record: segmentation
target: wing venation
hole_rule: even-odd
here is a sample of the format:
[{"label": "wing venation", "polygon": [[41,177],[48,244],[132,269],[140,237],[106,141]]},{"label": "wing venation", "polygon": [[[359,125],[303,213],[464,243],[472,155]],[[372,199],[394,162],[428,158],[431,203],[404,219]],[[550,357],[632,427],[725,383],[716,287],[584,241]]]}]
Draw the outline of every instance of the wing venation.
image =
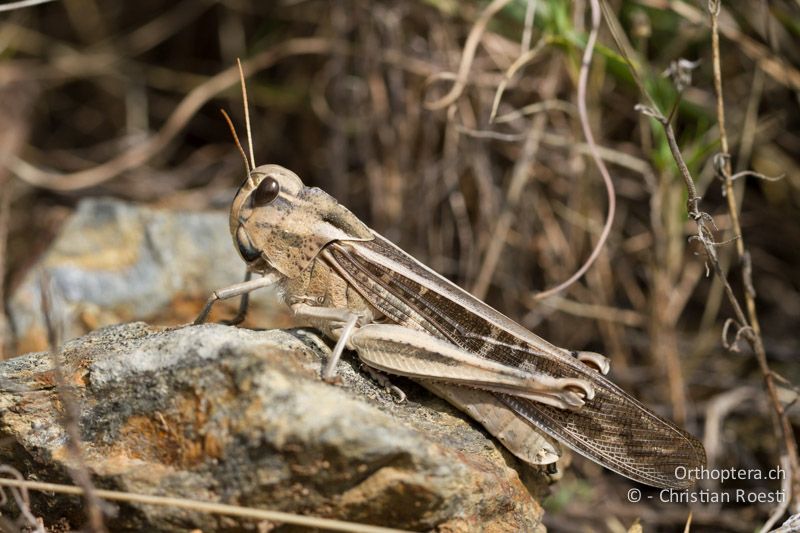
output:
[{"label": "wing venation", "polygon": [[676,475],[677,466],[693,469],[705,465],[705,454],[702,444],[686,432],[655,414],[595,370],[575,359],[566,351],[543,340],[437,274],[377,234],[371,242],[331,242],[325,256],[343,277],[372,304],[383,312],[390,321],[444,339],[469,352],[505,365],[558,378],[576,378],[590,380],[596,395],[578,410],[565,410],[501,393],[493,393],[497,399],[539,430],[557,439],[576,451],[618,473],[640,482],[664,488],[685,488],[693,482]]}]

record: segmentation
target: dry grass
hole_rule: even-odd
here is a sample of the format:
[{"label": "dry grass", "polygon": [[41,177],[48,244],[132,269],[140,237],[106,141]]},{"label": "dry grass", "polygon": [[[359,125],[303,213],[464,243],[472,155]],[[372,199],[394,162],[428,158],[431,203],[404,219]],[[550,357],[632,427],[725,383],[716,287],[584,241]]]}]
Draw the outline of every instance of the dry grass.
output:
[{"label": "dry grass", "polygon": [[[557,345],[606,353],[616,382],[705,440],[711,466],[768,469],[779,465],[800,419],[790,407],[783,421],[773,413],[796,397],[800,271],[800,161],[798,5],[791,0],[723,6],[718,19],[719,55],[714,56],[712,21],[705,7],[674,0],[608,3],[590,68],[582,60],[592,23],[591,2],[365,2],[185,2],[164,10],[153,1],[117,4],[66,1],[13,12],[0,22],[0,41],[5,52],[0,67],[0,184],[1,206],[9,202],[7,233],[0,207],[0,265],[5,265],[6,296],[52,238],[60,222],[84,196],[111,195],[165,206],[198,209],[209,207],[215,193],[235,187],[242,178],[241,160],[217,111],[224,106],[243,124],[234,58],[242,57],[249,80],[256,162],[283,164],[335,196],[370,225],[436,269]],[[687,505],[627,502],[627,482],[577,458],[554,493],[547,518],[554,529],[576,529],[582,524],[614,531],[640,517],[647,531],[684,528]],[[693,506],[692,531],[753,531],[776,509],[774,505]],[[593,155],[607,164],[618,205],[604,245],[598,247],[609,207],[606,188]],[[660,74],[680,59],[701,60],[684,88]],[[543,299],[540,293],[570,278],[597,248],[598,254],[588,273],[558,295]],[[687,175],[713,220],[687,216]],[[779,487],[776,482],[742,481],[721,489]],[[784,180],[731,179],[745,169]],[[633,109],[640,102],[660,111],[653,119]],[[582,116],[595,137],[596,149],[585,138]],[[639,74],[638,86],[623,56],[630,58]],[[619,25],[616,46],[609,23]],[[577,96],[583,79],[586,98]]]}]

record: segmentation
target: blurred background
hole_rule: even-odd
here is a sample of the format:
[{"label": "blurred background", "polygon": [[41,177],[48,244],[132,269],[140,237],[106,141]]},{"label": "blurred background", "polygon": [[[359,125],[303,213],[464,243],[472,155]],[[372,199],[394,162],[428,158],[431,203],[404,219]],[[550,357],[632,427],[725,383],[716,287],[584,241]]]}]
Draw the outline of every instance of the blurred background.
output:
[{"label": "blurred background", "polygon": [[[756,359],[743,340],[731,351],[722,347],[723,324],[732,314],[719,281],[708,275],[701,246],[688,240],[697,230],[685,211],[687,193],[659,124],[633,109],[644,100],[604,22],[594,56],[586,99],[592,129],[614,180],[617,208],[610,236],[588,275],[556,296],[538,299],[537,294],[569,278],[592,253],[607,214],[606,191],[578,124],[576,87],[590,21],[588,1],[510,0],[495,15],[486,14],[501,2],[441,0],[395,1],[140,1],[66,0],[0,14],[0,261],[4,302],[47,250],[66,220],[84,198],[109,196],[166,210],[225,210],[244,175],[243,163],[218,109],[228,110],[244,141],[242,98],[234,63],[239,56],[247,68],[256,164],[277,163],[294,170],[307,184],[324,188],[364,221],[422,261],[551,342],[564,347],[602,352],[611,358],[613,380],[641,400],[705,441],[711,466],[767,470],[780,464],[780,444]],[[765,346],[773,370],[781,376],[781,400],[789,405],[800,377],[800,97],[800,3],[791,0],[724,3],[720,14],[721,66],[733,171],[750,169],[783,180],[740,179],[734,182]],[[713,81],[710,26],[706,2],[671,0],[611,1],[605,5],[637,57],[645,86],[665,113],[677,103],[672,124],[706,211],[714,216],[719,243],[736,237],[712,159],[720,149]],[[642,503],[627,501],[632,483],[576,456],[546,502],[546,523],[553,531],[625,531],[639,519],[647,532],[682,529],[691,510],[694,531],[752,531],[765,521],[776,504],[683,504],[658,502],[658,491],[645,489]],[[740,301],[744,289],[733,242],[717,249]],[[681,57],[697,64],[681,98],[665,71]],[[781,481],[727,481],[721,489],[778,490]],[[197,305],[186,311],[158,315],[160,323],[184,322],[207,296],[196,293]],[[4,326],[5,357],[16,354],[12,328]],[[788,410],[796,432],[800,424],[796,408]]]}]

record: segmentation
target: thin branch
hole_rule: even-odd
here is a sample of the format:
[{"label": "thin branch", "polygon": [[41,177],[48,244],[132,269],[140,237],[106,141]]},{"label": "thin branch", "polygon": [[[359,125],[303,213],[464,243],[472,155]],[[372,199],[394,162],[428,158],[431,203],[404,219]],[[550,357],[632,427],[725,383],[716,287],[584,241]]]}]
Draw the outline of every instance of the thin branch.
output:
[{"label": "thin branch", "polygon": [[11,338],[8,321],[5,311],[5,280],[7,248],[11,204],[12,184],[10,178],[6,175],[0,177],[0,359],[4,359],[9,348],[7,344]]},{"label": "thin branch", "polygon": [[[16,525],[26,522],[31,531],[35,533],[46,533],[41,518],[35,517],[30,509],[30,499],[27,486],[7,486],[20,512],[20,516],[16,521]],[[8,475],[13,476],[16,481],[23,483],[25,482],[21,473],[16,469],[8,465],[0,465],[0,504],[5,505],[7,501],[7,496],[2,488],[6,488],[2,481],[8,479],[1,476]]]},{"label": "thin branch", "polygon": [[454,124],[455,130],[459,133],[473,138],[494,140],[504,142],[519,142],[527,138],[528,134],[523,132],[515,133],[507,133],[490,130],[478,130],[467,127],[461,124]]},{"label": "thin branch", "polygon": [[[140,494],[119,491],[97,490],[97,496],[107,500],[170,507],[211,514],[248,518],[321,529],[357,533],[403,533],[403,530],[330,519],[305,516],[282,512],[256,509],[239,506],[179,498]],[[13,479],[0,478],[0,486],[72,495],[81,495],[85,492],[80,487],[60,484]]]},{"label": "thin branch", "polygon": [[67,383],[60,357],[58,350],[60,335],[53,317],[53,309],[51,304],[50,293],[51,279],[44,273],[40,282],[41,307],[44,319],[53,367],[52,371],[58,396],[63,408],[61,415],[61,423],[66,433],[66,445],[71,464],[68,465],[67,469],[73,481],[82,488],[89,531],[96,533],[107,533],[103,518],[102,503],[97,495],[84,459],[84,452],[79,429],[80,411],[76,399]]},{"label": "thin branch", "polygon": [[524,20],[524,27],[521,42],[521,51],[524,55],[530,48],[530,45],[532,38],[533,25],[538,2],[537,0],[527,0],[526,12]]},{"label": "thin branch", "polygon": [[[759,530],[759,533],[796,533],[800,524],[800,514],[796,514],[787,519],[781,527],[771,532],[773,527],[789,508],[790,502],[790,498],[783,498],[781,502],[775,508],[767,520]],[[791,491],[792,480],[787,475],[782,479],[780,491],[785,494]],[[788,457],[784,456],[781,461],[784,470],[790,469]]]},{"label": "thin branch", "polygon": [[598,0],[590,0],[591,8],[592,26],[583,55],[578,85],[578,110],[582,129],[594,161],[603,179],[607,191],[608,210],[606,219],[603,229],[591,254],[581,267],[568,279],[555,287],[539,293],[534,296],[537,300],[543,299],[562,291],[574,283],[584,275],[595,261],[602,251],[610,233],[614,218],[616,207],[616,200],[614,186],[606,166],[599,154],[589,122],[586,104],[586,92],[591,61],[598,33],[601,17],[601,10]]},{"label": "thin branch", "polygon": [[21,1],[7,3],[0,5],[0,12],[5,12],[34,6],[55,1],[53,0],[19,0]]},{"label": "thin branch", "polygon": [[746,170],[744,171],[738,172],[730,176],[730,181],[732,182],[740,178],[747,177],[753,177],[761,180],[768,181],[779,181],[785,178],[786,174],[781,174],[777,176],[768,176],[754,171]]},{"label": "thin branch", "polygon": [[507,237],[514,219],[514,211],[519,203],[522,192],[530,176],[530,167],[534,160],[539,148],[547,117],[543,113],[535,116],[526,137],[521,153],[514,166],[509,186],[506,193],[506,204],[493,227],[488,247],[486,251],[476,280],[471,287],[471,291],[477,298],[484,298],[489,288],[502,252],[505,246]]},{"label": "thin branch", "polygon": [[616,17],[607,0],[602,0],[601,5],[606,22],[610,32],[621,54],[628,65],[633,78],[638,87],[640,92],[646,99],[650,108],[658,110],[657,105],[647,90],[638,69],[638,61],[634,62],[635,53],[622,30]]},{"label": "thin branch", "polygon": [[493,123],[495,119],[501,99],[509,82],[519,70],[536,58],[541,50],[550,42],[545,38],[539,40],[534,48],[527,51],[515,60],[505,73],[503,79],[498,86],[496,90],[490,115],[489,123]]},{"label": "thin branch", "polygon": [[[737,323],[742,326],[740,330],[756,355],[776,417],[776,425],[783,438],[789,465],[789,476],[792,480],[792,498],[800,498],[800,469],[797,462],[797,446],[791,427],[778,397],[771,370],[768,365],[758,323],[753,296],[746,290],[745,295],[749,320],[746,316],[720,264],[711,229],[706,225],[712,220],[709,214],[700,211],[697,190],[679,147],[671,123],[656,107],[651,96],[644,89],[630,59],[626,57],[636,80],[651,106],[636,106],[643,113],[656,119],[663,127],[671,153],[677,165],[688,192],[687,206],[688,214],[697,224],[697,234],[694,238],[703,245],[707,263],[720,281],[730,304]],[[725,128],[720,65],[718,27],[719,0],[710,0],[708,8],[711,17],[715,86],[717,96],[722,152],[728,155],[728,142]],[[726,190],[734,235],[741,234],[731,180],[726,179]],[[622,55],[628,56],[621,42],[619,28],[610,22],[611,33]],[[746,257],[743,239],[737,239],[737,250],[742,258]],[[603,6],[607,13],[609,8],[604,0]],[[729,170],[725,176],[731,176]]]},{"label": "thin branch", "polygon": [[[780,401],[764,348],[755,301],[755,290],[744,290],[744,297],[747,310],[748,320],[740,316],[739,323],[744,326],[737,332],[736,339],[747,328],[744,337],[748,339],[755,354],[764,379],[767,390],[776,418],[776,430],[782,436],[789,467],[788,477],[791,481],[791,490],[789,499],[793,499],[796,507],[800,505],[800,464],[798,460],[798,449],[793,430]],[[733,183],[730,155],[726,126],[720,55],[719,32],[719,16],[721,9],[721,0],[709,0],[707,7],[710,18],[714,85],[717,104],[717,117],[720,133],[720,141],[723,165],[722,170],[725,178],[724,189],[734,234],[739,237],[736,241],[737,254],[741,263],[748,266],[749,258],[742,235],[736,198]],[[749,266],[741,270],[745,287],[752,287],[752,282],[749,278],[750,270]]]},{"label": "thin branch", "polygon": [[572,114],[576,112],[576,107],[572,103],[560,100],[547,100],[530,104],[518,109],[514,110],[499,116],[493,117],[489,122],[497,124],[511,122],[527,116],[546,111],[557,110],[567,113]]},{"label": "thin branch", "polygon": [[645,317],[640,313],[634,310],[617,308],[615,307],[597,304],[587,304],[556,296],[540,302],[533,296],[526,304],[532,309],[542,305],[552,308],[571,315],[601,321],[614,323],[633,328],[640,328],[644,326],[646,322]]},{"label": "thin branch", "polygon": [[[775,55],[768,47],[741,31],[739,26],[733,17],[729,17],[729,22],[722,21],[718,26],[720,31],[730,42],[734,44],[762,70],[775,81],[796,91],[800,88],[800,70]],[[658,10],[671,10],[692,24],[707,25],[708,21],[702,10],[695,6],[699,3],[676,0],[639,0],[640,4]]]},{"label": "thin branch", "polygon": [[[457,100],[466,86],[473,59],[481,38],[490,20],[512,0],[495,0],[486,7],[472,27],[465,44],[455,83],[447,94],[440,99],[430,102],[425,102],[425,107],[430,110],[439,110],[449,106]],[[429,79],[428,84],[433,80]]]},{"label": "thin branch", "polygon": [[[148,140],[106,162],[88,169],[68,174],[53,173],[42,170],[18,158],[13,159],[10,165],[11,169],[20,179],[38,187],[62,191],[69,191],[96,186],[117,176],[125,171],[145,163],[163,150],[180,132],[194,115],[210,100],[220,93],[235,85],[239,79],[238,67],[233,66],[210,78],[189,92],[175,109],[160,130]],[[304,55],[327,54],[336,49],[346,45],[338,41],[320,38],[300,38],[289,40],[274,46],[243,62],[243,69],[246,74],[269,67],[282,59],[295,55]]]}]

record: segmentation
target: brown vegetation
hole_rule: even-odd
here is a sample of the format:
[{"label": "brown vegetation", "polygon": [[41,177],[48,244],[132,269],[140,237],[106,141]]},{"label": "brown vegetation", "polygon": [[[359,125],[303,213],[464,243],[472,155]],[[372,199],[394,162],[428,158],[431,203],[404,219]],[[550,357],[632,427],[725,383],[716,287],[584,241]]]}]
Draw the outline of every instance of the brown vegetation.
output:
[{"label": "brown vegetation", "polygon": [[[242,178],[242,163],[218,110],[224,106],[243,129],[236,59],[241,56],[247,73],[257,163],[280,163],[336,197],[381,234],[558,346],[602,352],[611,358],[613,378],[627,390],[703,439],[714,468],[786,469],[787,505],[798,512],[800,490],[795,437],[800,420],[792,406],[800,379],[798,321],[800,314],[800,70],[800,8],[795,0],[721,5],[668,0],[601,2],[576,1],[412,2],[249,2],[179,2],[166,9],[158,2],[115,3],[66,1],[5,13],[0,25],[4,54],[0,67],[0,259],[6,296],[52,239],[63,219],[84,196],[109,195],[171,208],[223,208]],[[546,519],[554,530],[577,530],[580,523],[619,532],[641,517],[647,531],[683,527],[691,507],[648,500],[633,505],[625,496],[630,484],[577,457],[554,491]],[[772,516],[780,523],[787,506],[734,503],[691,505],[693,531],[751,531]],[[745,480],[717,485],[712,479],[700,485],[712,491],[781,489],[781,481]],[[542,294],[575,274],[596,249],[596,259],[582,278],[557,294]],[[617,206],[605,238],[609,191],[596,160],[607,165]],[[595,21],[600,33],[588,65],[583,56]],[[15,353],[6,330],[5,354]]]}]

